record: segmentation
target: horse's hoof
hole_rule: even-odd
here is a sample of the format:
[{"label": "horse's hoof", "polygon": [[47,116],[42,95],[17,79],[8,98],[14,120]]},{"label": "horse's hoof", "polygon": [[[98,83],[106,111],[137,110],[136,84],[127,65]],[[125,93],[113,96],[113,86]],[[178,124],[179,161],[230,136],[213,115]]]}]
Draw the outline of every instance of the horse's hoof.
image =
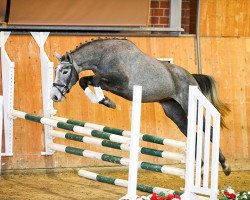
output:
[{"label": "horse's hoof", "polygon": [[102,104],[110,108],[116,109],[114,108],[116,108],[116,104],[112,101],[109,99],[104,99],[100,101],[99,104]]},{"label": "horse's hoof", "polygon": [[104,104],[108,107],[114,109],[116,108],[116,104],[110,100],[109,100],[107,104]]},{"label": "horse's hoof", "polygon": [[223,167],[223,171],[226,176],[229,176],[231,173],[231,169],[230,165],[225,165],[225,167]]}]

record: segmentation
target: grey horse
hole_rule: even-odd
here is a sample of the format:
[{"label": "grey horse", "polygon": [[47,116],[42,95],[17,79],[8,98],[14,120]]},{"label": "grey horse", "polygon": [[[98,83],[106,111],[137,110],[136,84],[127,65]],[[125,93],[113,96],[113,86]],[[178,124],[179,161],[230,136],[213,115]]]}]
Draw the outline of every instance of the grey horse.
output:
[{"label": "grey horse", "polygon": [[[214,81],[211,76],[196,74],[191,74],[183,68],[173,64],[165,64],[145,54],[133,43],[126,39],[98,39],[82,44],[74,50],[62,56],[56,53],[59,63],[55,70],[56,75],[51,94],[51,99],[56,102],[61,101],[65,94],[69,92],[72,86],[76,84],[78,80],[81,87],[92,102],[102,104],[108,107],[115,108],[115,103],[103,94],[101,90],[109,91],[128,100],[132,100],[133,85],[141,85],[143,89],[142,98],[142,103],[155,102],[159,102],[165,113],[178,127],[185,136],[187,136],[187,122],[189,85],[195,85],[199,87],[203,93],[213,104],[224,117],[229,110],[226,104],[222,103],[218,98]],[[226,176],[232,172],[230,167],[226,162],[226,160],[220,149],[219,160]],[[79,80],[79,73],[86,70],[92,70],[95,75],[83,77]],[[94,86],[96,95],[89,89],[89,85]],[[225,126],[223,119],[222,126]]]}]

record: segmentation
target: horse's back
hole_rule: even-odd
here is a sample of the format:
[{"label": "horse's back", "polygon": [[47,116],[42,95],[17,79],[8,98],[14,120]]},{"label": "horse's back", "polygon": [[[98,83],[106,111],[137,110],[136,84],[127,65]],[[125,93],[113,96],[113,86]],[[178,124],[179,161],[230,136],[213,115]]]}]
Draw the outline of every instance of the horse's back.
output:
[{"label": "horse's back", "polygon": [[133,85],[139,85],[143,86],[143,101],[146,102],[159,101],[163,99],[168,98],[174,95],[175,89],[175,84],[173,81],[172,75],[168,69],[161,62],[156,59],[149,56],[141,52],[141,53],[137,58],[137,62],[133,64],[132,64],[131,68],[130,81],[129,83],[131,88]]},{"label": "horse's back", "polygon": [[[122,91],[121,87],[119,92],[123,93],[125,90],[126,92],[124,97],[130,100],[132,99],[133,87],[135,85],[140,85],[143,87],[142,102],[152,102],[159,101],[174,94],[174,85],[171,73],[169,71],[161,62],[156,59],[149,56],[140,51],[133,43],[129,43],[122,47],[120,46],[116,46],[112,48],[112,55],[109,54],[108,56],[103,58],[102,65],[107,67],[101,67],[106,68],[104,76],[112,76],[119,81],[113,81],[113,83],[116,83],[117,87],[121,86],[125,86]],[[124,84],[124,80],[126,80],[126,84]],[[112,88],[110,90],[112,93]],[[119,80],[123,80],[122,82]]]},{"label": "horse's back", "polygon": [[[176,98],[181,91],[183,84],[184,86],[184,91],[188,85],[196,82],[188,72],[182,68],[175,65],[168,64],[166,65],[154,58],[144,53],[136,46],[131,42],[127,40],[117,40],[112,43],[107,41],[106,47],[109,52],[109,54],[104,55],[100,64],[102,75],[108,77],[113,80],[108,90],[121,96],[127,99],[131,100],[132,98],[133,85],[140,85],[143,87],[142,102],[155,102],[170,98]],[[115,89],[119,87],[119,90]]]}]

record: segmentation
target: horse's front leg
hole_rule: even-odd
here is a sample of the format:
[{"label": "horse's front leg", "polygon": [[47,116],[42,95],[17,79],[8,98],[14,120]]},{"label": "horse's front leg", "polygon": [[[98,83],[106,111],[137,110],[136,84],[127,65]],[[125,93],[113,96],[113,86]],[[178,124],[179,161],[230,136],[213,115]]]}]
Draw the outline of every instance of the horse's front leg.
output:
[{"label": "horse's front leg", "polygon": [[103,91],[101,87],[101,77],[97,75],[96,75],[94,76],[93,77],[93,84],[96,96],[99,104],[102,104],[110,108],[114,108],[115,110],[116,106],[115,103],[113,101],[103,94]]},{"label": "horse's front leg", "polygon": [[[93,103],[97,103],[102,104],[108,107],[112,108],[116,108],[116,106],[114,102],[104,95],[102,90],[100,86],[100,82],[101,78],[98,76],[85,76],[87,77],[82,77],[79,81],[79,83],[81,87],[84,91],[86,95],[91,101]],[[95,93],[91,91],[88,85],[94,86]]]}]

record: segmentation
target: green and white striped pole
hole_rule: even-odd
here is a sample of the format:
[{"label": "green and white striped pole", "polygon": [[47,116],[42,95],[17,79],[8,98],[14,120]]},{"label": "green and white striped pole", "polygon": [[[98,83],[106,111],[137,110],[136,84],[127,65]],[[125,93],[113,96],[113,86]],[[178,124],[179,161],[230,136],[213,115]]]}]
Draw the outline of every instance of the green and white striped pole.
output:
[{"label": "green and white striped pole", "polygon": [[38,123],[44,124],[59,128],[75,132],[80,134],[84,134],[86,135],[100,138],[105,139],[116,142],[125,143],[129,144],[130,142],[130,138],[125,137],[104,132],[88,128],[75,125],[69,124],[62,122],[56,121],[56,120],[44,117],[42,117],[30,114],[21,111],[15,110],[13,110],[11,114],[12,114],[12,116],[32,121]]},{"label": "green and white striped pole", "polygon": [[[91,128],[97,130],[111,133],[117,135],[125,136],[126,137],[130,137],[132,132],[124,130],[101,125],[85,122],[69,119],[61,117],[53,116],[52,119],[66,123],[84,127]],[[140,133],[140,140],[158,144],[174,147],[179,148],[185,149],[186,147],[186,142],[179,141],[171,139],[158,137],[152,135]]]},{"label": "green and white striped pole", "polygon": [[[129,164],[129,159],[117,156],[91,151],[63,145],[54,143],[47,144],[49,145],[47,146],[51,149],[55,151],[58,151],[76,155],[85,157],[90,158],[92,158],[108,162],[119,164],[126,166],[130,165]],[[164,165],[150,163],[148,162],[139,161],[138,168],[162,173],[175,175],[184,178],[185,174],[185,170],[180,168],[173,167]]]},{"label": "green and white striped pole", "polygon": [[[89,137],[78,135],[66,132],[58,131],[54,130],[50,130],[49,133],[50,135],[54,137],[67,139],[85,143],[91,144],[99,146],[107,147],[121,150],[125,151],[129,151],[130,150],[130,146],[127,144],[120,143],[107,140],[103,140]],[[150,148],[143,147],[139,147],[139,153],[146,155],[154,156],[156,157],[160,157],[168,159],[180,161],[180,162],[185,163],[185,155],[177,153],[159,150],[154,149]]]},{"label": "green and white striped pole", "polygon": [[[100,182],[114,185],[127,188],[128,186],[128,181],[126,180],[121,179],[117,178],[114,178],[107,176],[102,175],[84,170],[79,170],[78,173],[79,176],[92,180],[94,180]],[[147,185],[141,184],[137,184],[137,190],[148,193],[153,194],[151,193],[156,193],[158,194],[162,192],[166,195],[171,194],[177,195],[181,195],[183,193],[176,191],[159,187],[155,187]]]}]

